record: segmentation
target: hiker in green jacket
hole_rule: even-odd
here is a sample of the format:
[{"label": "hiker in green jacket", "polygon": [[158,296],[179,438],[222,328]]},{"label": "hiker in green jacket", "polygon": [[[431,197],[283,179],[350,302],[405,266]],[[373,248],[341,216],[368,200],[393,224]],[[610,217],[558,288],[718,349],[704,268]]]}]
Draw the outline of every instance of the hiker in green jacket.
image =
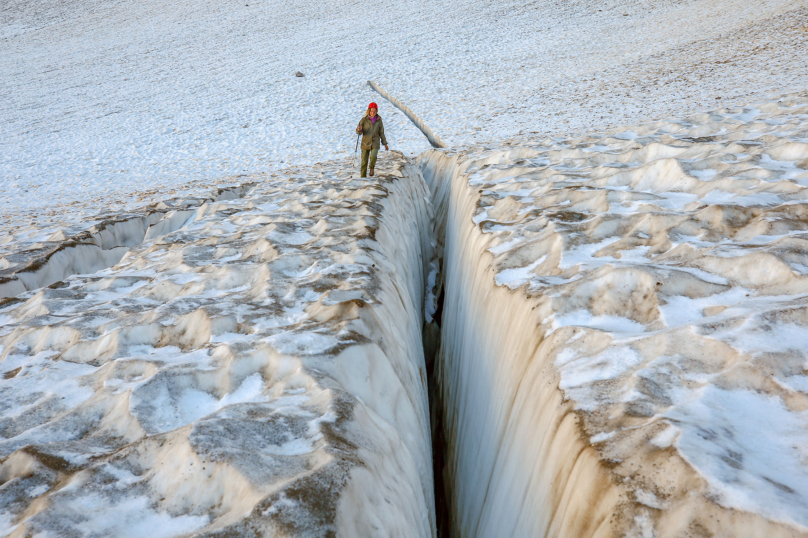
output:
[{"label": "hiker in green jacket", "polygon": [[370,176],[374,176],[377,157],[380,147],[380,142],[385,146],[385,150],[390,150],[384,133],[384,129],[382,119],[377,113],[377,106],[375,102],[371,102],[368,109],[356,128],[356,132],[362,134],[362,141],[361,177],[366,177],[368,166],[370,167]]}]

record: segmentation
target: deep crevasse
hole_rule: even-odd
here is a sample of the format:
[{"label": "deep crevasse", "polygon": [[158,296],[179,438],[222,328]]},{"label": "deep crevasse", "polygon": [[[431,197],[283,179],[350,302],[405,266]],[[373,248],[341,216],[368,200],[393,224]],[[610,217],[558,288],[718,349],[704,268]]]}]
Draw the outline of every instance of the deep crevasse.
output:
[{"label": "deep crevasse", "polygon": [[[808,152],[805,136],[806,99],[798,98],[734,111],[725,110],[639,126],[633,130],[519,147],[422,154],[418,162],[432,194],[417,169],[401,157],[381,162],[377,179],[350,180],[338,162],[304,169],[262,183],[240,201],[215,204],[179,229],[133,248],[118,265],[92,275],[79,275],[0,303],[0,459],[0,526],[18,534],[41,532],[140,536],[159,528],[160,536],[250,534],[435,535],[435,520],[421,325],[431,318],[436,292],[443,287],[441,351],[435,365],[447,442],[446,477],[455,537],[803,536],[806,524],[808,405],[805,353],[808,258],[805,242]],[[436,252],[443,264],[440,280],[434,285]]]},{"label": "deep crevasse", "polygon": [[558,377],[543,356],[542,335],[537,329],[541,322],[533,302],[503,287],[496,286],[491,255],[486,251],[488,239],[472,221],[479,193],[469,186],[461,158],[431,151],[422,155],[419,163],[432,190],[436,214],[438,249],[442,250],[444,294],[441,341],[436,377],[442,400],[448,448],[447,461],[453,535],[465,538],[495,536],[599,536],[617,499],[609,490],[608,477],[598,463],[594,450],[582,441],[572,409],[557,389]]}]

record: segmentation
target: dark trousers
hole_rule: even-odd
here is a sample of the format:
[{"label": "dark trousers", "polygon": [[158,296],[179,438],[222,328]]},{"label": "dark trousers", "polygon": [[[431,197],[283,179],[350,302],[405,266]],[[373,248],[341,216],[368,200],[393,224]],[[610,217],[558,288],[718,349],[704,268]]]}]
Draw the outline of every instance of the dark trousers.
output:
[{"label": "dark trousers", "polygon": [[367,175],[368,163],[371,170],[375,170],[375,166],[377,159],[379,148],[374,148],[376,149],[368,150],[362,149],[361,169],[360,167],[361,177],[366,177]]}]

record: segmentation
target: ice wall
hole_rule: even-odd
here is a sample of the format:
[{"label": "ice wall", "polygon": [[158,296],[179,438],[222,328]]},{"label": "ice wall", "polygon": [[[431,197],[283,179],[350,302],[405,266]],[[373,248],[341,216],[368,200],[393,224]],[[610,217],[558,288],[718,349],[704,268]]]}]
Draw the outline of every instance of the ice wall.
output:
[{"label": "ice wall", "polygon": [[377,178],[351,180],[340,163],[299,170],[297,174],[261,183],[241,200],[220,203],[216,212],[132,249],[118,265],[95,274],[79,276],[0,302],[0,535],[169,537],[174,536],[435,536],[428,406],[421,335],[430,262],[434,257],[428,192],[419,171],[398,155],[379,164]]},{"label": "ice wall", "polygon": [[608,488],[609,477],[600,467],[595,452],[580,436],[574,411],[553,384],[554,374],[542,345],[541,318],[534,302],[496,285],[491,255],[486,249],[490,239],[471,221],[478,203],[478,192],[468,186],[467,161],[435,152],[422,157],[421,164],[433,190],[439,232],[438,243],[444,248],[442,274],[445,288],[440,354],[436,362],[436,377],[441,395],[447,439],[447,487],[455,537],[506,536],[599,536],[598,530],[608,518],[617,499]]},{"label": "ice wall", "polygon": [[808,290],[808,212],[808,98],[797,96],[742,109],[719,111],[576,139],[552,139],[519,147],[426,153],[419,162],[434,194],[445,289],[441,351],[437,366],[448,443],[447,472],[455,535],[464,537],[713,536],[741,537],[808,536],[808,354],[806,350]]}]

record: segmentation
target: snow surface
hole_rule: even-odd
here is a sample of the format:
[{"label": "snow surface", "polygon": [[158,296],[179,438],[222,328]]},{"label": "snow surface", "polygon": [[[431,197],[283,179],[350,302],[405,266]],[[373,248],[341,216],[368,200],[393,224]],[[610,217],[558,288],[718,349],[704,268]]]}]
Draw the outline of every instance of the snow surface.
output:
[{"label": "snow surface", "polygon": [[[419,328],[436,309],[436,289],[449,282],[430,259],[429,203],[421,185],[400,161],[401,182],[347,180],[354,125],[369,100],[380,102],[392,147],[413,156],[429,147],[417,129],[364,84],[371,78],[412,108],[450,147],[465,147],[463,188],[442,196],[440,249],[457,277],[447,291],[444,384],[453,432],[450,463],[457,521],[465,536],[593,536],[612,524],[619,535],[718,534],[785,536],[804,531],[805,333],[800,311],[808,259],[804,259],[805,107],[770,103],[613,130],[606,136],[571,135],[745,102],[806,87],[807,0],[616,0],[400,1],[381,7],[352,2],[254,0],[228,6],[206,0],[46,1],[7,3],[0,17],[0,297],[0,403],[0,529],[19,535],[156,535],[267,532],[338,532],[348,536],[434,533],[429,440]],[[747,422],[725,408],[747,409]],[[754,428],[773,432],[752,440]]]},{"label": "snow surface", "polygon": [[16,228],[11,227],[5,237],[5,245],[0,246],[0,253],[4,254],[0,268],[0,297],[12,297],[26,290],[32,290],[57,282],[77,273],[91,273],[115,265],[133,247],[148,239],[153,239],[181,228],[188,223],[216,212],[222,208],[216,202],[238,198],[251,188],[253,184],[245,183],[238,186],[218,190],[217,194],[208,198],[185,198],[165,201],[140,211],[96,216],[95,219],[79,220],[83,214],[73,215],[73,225],[48,229]]},{"label": "snow surface", "polygon": [[[419,159],[442,216],[446,294],[442,377],[449,437],[458,436],[449,457],[457,522],[463,536],[534,536],[537,528],[552,536],[620,535],[625,536],[681,536],[684,528],[725,536],[808,536],[808,202],[808,95],[801,94],[738,109],[725,109],[574,138],[551,138],[532,144],[426,153]],[[568,412],[580,418],[579,428],[569,429]],[[586,463],[593,448],[600,463]],[[565,401],[554,401],[555,386]],[[574,521],[581,510],[590,516]]]},{"label": "snow surface", "polygon": [[[421,134],[396,110],[364,84],[372,78],[418,113],[450,147],[500,140],[505,137],[587,130],[711,108],[717,103],[745,103],[768,92],[784,93],[804,88],[808,75],[803,53],[808,44],[806,0],[574,1],[535,0],[431,2],[400,0],[380,8],[354,2],[251,0],[225,5],[207,0],[78,1],[11,1],[0,16],[0,232],[48,229],[47,235],[101,213],[132,211],[171,198],[209,195],[210,186],[239,184],[239,177],[347,157],[354,149],[353,126],[369,100],[380,101],[392,147],[413,155],[429,147]],[[378,38],[368,46],[368,31]]]},{"label": "snow surface", "polygon": [[398,154],[381,162],[374,180],[349,179],[349,161],[299,169],[296,174],[262,182],[241,198],[210,204],[182,227],[132,248],[117,265],[91,274],[68,277],[53,286],[28,291],[0,303],[0,535],[159,537],[262,534],[435,536],[430,434],[421,329],[426,315],[424,297],[432,261],[431,214],[426,186],[417,170]]}]

